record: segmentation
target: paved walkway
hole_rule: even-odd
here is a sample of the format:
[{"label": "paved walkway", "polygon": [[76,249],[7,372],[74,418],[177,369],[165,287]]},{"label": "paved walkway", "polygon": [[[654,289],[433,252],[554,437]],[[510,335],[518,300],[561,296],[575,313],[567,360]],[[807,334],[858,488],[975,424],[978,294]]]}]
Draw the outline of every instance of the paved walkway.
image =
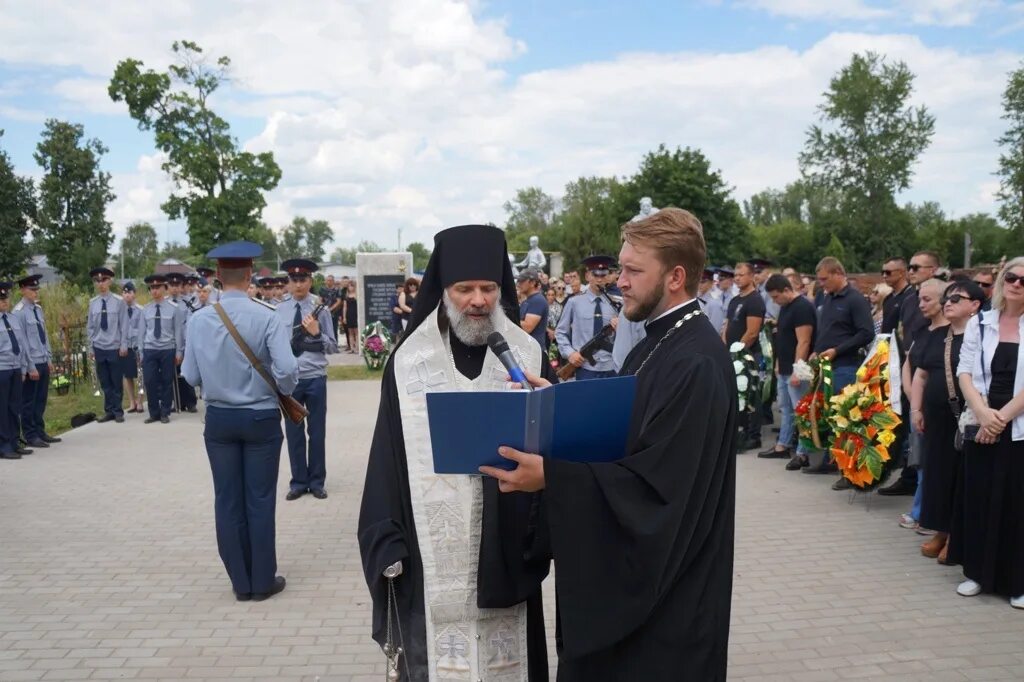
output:
[{"label": "paved walkway", "polygon": [[[365,459],[376,412],[378,389],[374,382],[330,383],[328,500],[282,501],[287,483],[287,456],[283,457],[278,518],[278,563],[290,582],[284,594],[262,603],[235,603],[216,552],[212,516],[212,488],[197,416],[187,414],[168,425],[143,425],[139,415],[122,424],[89,425],[66,435],[64,444],[17,461],[0,461],[0,681],[74,679],[382,680],[382,657],[368,636],[370,618],[354,534]],[[895,525],[909,498],[862,500],[828,490],[831,480],[783,472],[781,462],[739,457],[738,524],[730,679],[795,681],[852,679],[927,680],[1024,679],[1024,612],[1013,611],[1004,600],[988,597],[965,599],[953,594],[960,573],[922,558],[917,551],[920,537]]]}]

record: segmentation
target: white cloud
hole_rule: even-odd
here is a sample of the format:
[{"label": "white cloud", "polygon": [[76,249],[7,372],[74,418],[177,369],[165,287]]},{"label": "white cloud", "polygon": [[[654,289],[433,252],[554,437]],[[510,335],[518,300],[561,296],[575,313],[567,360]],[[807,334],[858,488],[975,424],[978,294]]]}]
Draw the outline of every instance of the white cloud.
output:
[{"label": "white cloud", "polygon": [[52,88],[52,93],[63,100],[66,107],[80,115],[80,111],[103,114],[123,114],[125,109],[123,103],[116,103],[111,100],[107,92],[109,81],[105,79],[93,78],[70,78],[58,81]]},{"label": "white cloud", "polygon": [[844,20],[848,19],[861,20],[879,19],[891,16],[891,10],[870,5],[862,0],[745,0],[742,4],[746,6],[767,11],[772,14],[806,20]]},{"label": "white cloud", "polygon": [[[480,20],[473,4],[442,0],[388,1],[361,4],[325,3],[319,11],[298,12],[279,3],[184,4],[184,0],[146,11],[121,5],[80,11],[72,4],[22,3],[9,6],[14,21],[0,24],[0,60],[77,67],[87,75],[62,86],[64,95],[84,106],[100,106],[97,86],[120,58],[134,54],[156,68],[167,62],[166,45],[181,35],[191,36],[215,55],[230,53],[236,67],[234,82],[214,102],[223,114],[261,119],[263,130],[243,143],[251,151],[272,150],[284,173],[280,187],[269,195],[264,219],[278,228],[298,215],[329,220],[340,243],[353,244],[363,238],[393,245],[401,228],[403,242],[428,240],[442,226],[477,221],[504,222],[503,204],[519,186],[538,185],[558,196],[566,183],[582,175],[625,175],[634,171],[642,155],[661,144],[700,147],[742,198],[769,186],[781,186],[797,177],[796,157],[830,77],[857,51],[874,50],[905,61],[918,76],[916,101],[927,104],[937,118],[936,138],[920,162],[910,200],[936,199],[954,213],[993,209],[991,186],[1005,73],[1015,67],[1021,55],[1002,52],[965,52],[927,46],[915,36],[835,33],[802,51],[775,45],[734,52],[627,53],[607,60],[508,77],[502,65],[527,49],[500,22]],[[119,197],[111,216],[119,227],[139,218],[166,225],[158,208],[169,190],[157,155],[145,155],[135,172],[114,177]],[[917,3],[919,11],[951,21],[959,2]],[[869,20],[877,4],[846,0],[835,5]],[[77,20],[76,41],[62,41],[46,32]],[[44,27],[25,18],[38,11],[56,19]],[[787,7],[809,11],[812,3],[789,0]],[[87,29],[99,16],[105,24],[102,32]]]},{"label": "white cloud", "polygon": [[803,20],[820,20],[837,22],[846,20],[863,21],[884,20],[923,25],[962,26],[972,25],[981,13],[1002,6],[1001,0],[893,0],[886,2],[871,2],[863,0],[742,0],[741,5],[766,11],[774,15]]}]

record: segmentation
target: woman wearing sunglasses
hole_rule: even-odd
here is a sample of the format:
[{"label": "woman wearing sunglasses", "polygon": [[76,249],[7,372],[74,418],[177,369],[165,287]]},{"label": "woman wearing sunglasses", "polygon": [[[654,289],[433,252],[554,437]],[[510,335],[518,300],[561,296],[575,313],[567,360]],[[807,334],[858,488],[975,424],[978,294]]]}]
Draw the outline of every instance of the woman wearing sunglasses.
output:
[{"label": "woman wearing sunglasses", "polygon": [[[948,541],[952,524],[953,505],[962,462],[961,454],[954,446],[959,408],[955,414],[950,401],[949,385],[953,385],[958,407],[962,406],[962,394],[956,387],[955,378],[965,329],[970,318],[978,312],[985,294],[972,282],[956,282],[948,286],[939,285],[936,291],[920,289],[921,311],[932,320],[942,318],[946,323],[933,327],[916,342],[911,354],[918,353],[918,367],[913,378],[911,418],[916,431],[923,432],[921,498],[919,518],[921,527],[935,531],[933,538],[921,546],[923,556],[938,559],[939,563],[947,563]],[[925,302],[935,293],[940,293],[941,311],[929,316]]]},{"label": "woman wearing sunglasses", "polygon": [[1020,358],[1024,330],[1024,256],[1007,262],[996,280],[991,309],[972,319],[966,328],[958,371],[959,383],[967,404],[976,416],[979,428],[974,441],[965,443],[962,506],[958,507],[953,526],[950,560],[962,564],[966,580],[956,589],[961,596],[972,596],[985,592],[1009,597],[1011,606],[1024,609],[1024,414],[1024,358]]}]

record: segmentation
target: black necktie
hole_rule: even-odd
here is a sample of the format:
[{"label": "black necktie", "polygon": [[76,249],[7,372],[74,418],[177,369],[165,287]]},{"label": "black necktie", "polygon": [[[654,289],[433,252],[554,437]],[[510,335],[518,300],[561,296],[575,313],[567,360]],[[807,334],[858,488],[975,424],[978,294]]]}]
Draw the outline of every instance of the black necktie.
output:
[{"label": "black necktie", "polygon": [[302,319],[301,308],[300,303],[296,302],[295,307],[295,313],[293,321],[293,331],[298,328],[302,326]]},{"label": "black necktie", "polygon": [[5,312],[2,316],[3,322],[10,339],[13,353],[16,356],[20,355],[20,348],[13,330],[8,321],[7,315]]},{"label": "black necktie", "polygon": [[601,302],[600,298],[596,298],[595,301],[593,328],[593,336],[596,337],[600,334],[604,326]]},{"label": "black necktie", "polygon": [[132,319],[133,315],[133,307],[129,307],[128,310],[128,315],[130,320]]},{"label": "black necktie", "polygon": [[108,329],[107,310],[107,301],[104,299],[102,299],[101,304],[101,315],[100,326],[101,330],[105,331]]},{"label": "black necktie", "polygon": [[46,342],[46,335],[44,327],[39,317],[38,312],[38,307],[33,306],[33,311],[41,343],[42,343],[45,348]]},{"label": "black necktie", "polygon": [[154,338],[158,339],[161,338],[162,332],[161,308],[159,302],[156,305],[156,310],[154,322]]}]

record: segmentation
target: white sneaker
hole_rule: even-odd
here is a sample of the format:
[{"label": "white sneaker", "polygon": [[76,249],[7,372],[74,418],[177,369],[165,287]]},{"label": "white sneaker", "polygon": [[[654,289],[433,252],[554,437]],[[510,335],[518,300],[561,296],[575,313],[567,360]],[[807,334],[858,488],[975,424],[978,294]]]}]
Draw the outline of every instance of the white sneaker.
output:
[{"label": "white sneaker", "polygon": [[[980,584],[972,580],[968,579],[958,585],[956,592],[960,595],[966,597],[970,597],[975,596],[981,593],[982,589]],[[1024,600],[1022,600],[1021,608],[1024,608]]]},{"label": "white sneaker", "polygon": [[1024,594],[1015,597],[1010,599],[1010,605],[1014,608],[1020,609],[1024,609]]},{"label": "white sneaker", "polygon": [[905,514],[901,514],[899,523],[900,527],[913,530],[919,527],[918,521],[908,514],[904,513]]}]

